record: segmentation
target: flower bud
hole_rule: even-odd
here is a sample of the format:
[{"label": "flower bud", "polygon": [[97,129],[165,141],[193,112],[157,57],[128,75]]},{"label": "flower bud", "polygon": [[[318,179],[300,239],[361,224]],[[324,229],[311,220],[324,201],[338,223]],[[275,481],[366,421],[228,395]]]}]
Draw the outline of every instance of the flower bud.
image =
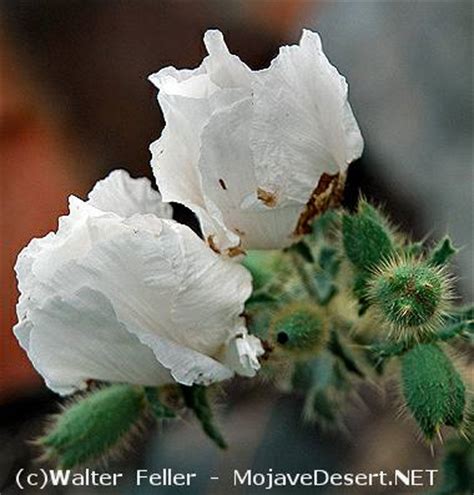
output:
[{"label": "flower bud", "polygon": [[376,209],[365,201],[361,200],[356,214],[352,215],[345,214],[342,221],[343,241],[344,251],[351,262],[358,270],[367,271],[391,255],[393,247],[392,235],[385,220]]},{"label": "flower bud", "polygon": [[139,424],[146,405],[145,397],[143,388],[126,385],[113,385],[94,393],[68,407],[57,419],[50,432],[38,442],[46,448],[45,456],[56,460],[59,467],[68,469],[97,461],[124,446]]},{"label": "flower bud", "polygon": [[327,340],[328,334],[327,328],[319,310],[315,306],[303,303],[304,304],[294,304],[284,307],[276,314],[271,323],[271,334],[275,344],[280,349],[293,353],[309,353],[314,354],[320,351],[323,347]]},{"label": "flower bud", "polygon": [[401,359],[402,367],[401,373],[402,377],[402,387],[407,406],[417,422],[425,438],[431,440],[443,424],[457,428],[462,425],[466,402],[466,389],[461,377],[451,361],[438,345],[432,344],[419,344],[403,355]]},{"label": "flower bud", "polygon": [[420,260],[395,258],[380,266],[370,283],[369,296],[370,301],[376,306],[383,320],[387,321],[392,330],[391,336],[398,340],[418,340],[426,334],[432,332],[440,322],[450,296],[449,282],[443,270]]}]

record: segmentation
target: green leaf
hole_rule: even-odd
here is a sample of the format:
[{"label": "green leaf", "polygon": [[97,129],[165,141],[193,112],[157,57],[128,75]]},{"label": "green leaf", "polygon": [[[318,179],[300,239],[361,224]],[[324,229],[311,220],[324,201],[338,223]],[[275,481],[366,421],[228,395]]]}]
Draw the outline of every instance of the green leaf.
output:
[{"label": "green leaf", "polygon": [[328,273],[330,276],[335,277],[338,273],[341,261],[340,259],[338,250],[334,248],[327,246],[323,246],[320,251],[319,256],[319,265],[321,269]]},{"label": "green leaf", "polygon": [[451,239],[447,236],[445,236],[432,251],[428,259],[429,263],[435,266],[442,266],[448,263],[449,261],[458,251],[453,245]]},{"label": "green leaf", "polygon": [[314,276],[314,286],[319,304],[322,306],[326,306],[337,293],[337,288],[333,282],[333,279],[327,273],[323,272],[317,272]]},{"label": "green leaf", "polygon": [[39,441],[46,449],[46,455],[50,458],[56,459],[59,467],[67,469],[94,462],[106,456],[117,449],[126,442],[128,435],[132,432],[139,422],[145,407],[145,400],[143,388],[126,385],[112,385],[89,395],[68,407],[56,420],[51,431]]},{"label": "green leaf", "polygon": [[287,252],[292,252],[297,254],[305,261],[309,263],[314,263],[314,259],[311,251],[307,243],[303,240],[302,240],[286,249]]},{"label": "green leaf", "polygon": [[227,445],[222,435],[214,422],[213,413],[207,397],[207,388],[200,385],[187,386],[181,385],[181,388],[186,406],[193,411],[196,417],[201,424],[203,430],[210,439],[221,449],[226,449]]},{"label": "green leaf", "polygon": [[328,348],[335,356],[341,360],[347,370],[348,371],[357,375],[360,377],[364,377],[366,375],[364,373],[357,363],[354,355],[348,347],[344,344],[335,330],[331,330],[330,339]]}]

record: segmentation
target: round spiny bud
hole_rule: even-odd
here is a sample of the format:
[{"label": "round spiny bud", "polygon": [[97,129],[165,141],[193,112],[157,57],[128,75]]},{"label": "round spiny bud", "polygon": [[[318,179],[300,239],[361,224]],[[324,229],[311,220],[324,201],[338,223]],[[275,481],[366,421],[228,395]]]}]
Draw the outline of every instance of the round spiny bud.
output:
[{"label": "round spiny bud", "polygon": [[383,319],[388,322],[392,329],[392,333],[398,340],[403,339],[419,338],[435,329],[439,323],[450,297],[450,286],[448,278],[442,269],[419,260],[417,259],[391,259],[379,267],[370,284],[369,295],[371,301],[377,308]]},{"label": "round spiny bud", "polygon": [[301,303],[303,304],[293,304],[283,308],[276,314],[271,323],[271,333],[275,346],[280,349],[293,353],[303,353],[314,354],[320,351],[323,347],[327,340],[328,335],[327,328],[319,310],[313,305]]}]

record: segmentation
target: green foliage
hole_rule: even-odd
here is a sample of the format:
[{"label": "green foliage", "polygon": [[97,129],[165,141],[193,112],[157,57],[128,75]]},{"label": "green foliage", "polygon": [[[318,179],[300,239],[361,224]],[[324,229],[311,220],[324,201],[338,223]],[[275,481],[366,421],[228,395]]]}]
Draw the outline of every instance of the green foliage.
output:
[{"label": "green foliage", "polygon": [[317,354],[326,342],[327,336],[327,329],[322,318],[320,313],[314,305],[301,303],[284,307],[276,314],[271,323],[271,331],[275,345],[284,350],[289,352]]},{"label": "green foliage", "polygon": [[226,449],[227,445],[222,435],[214,422],[213,414],[207,395],[207,388],[200,385],[194,385],[190,387],[182,385],[181,388],[186,406],[193,411],[196,417],[199,421],[203,430],[210,439],[221,449]]},{"label": "green foliage", "polygon": [[433,330],[440,321],[444,308],[449,297],[448,285],[445,276],[438,268],[418,260],[399,258],[382,264],[371,282],[370,295],[371,302],[378,308],[383,318],[387,320],[394,330],[393,335],[397,338],[418,339],[428,330]]},{"label": "green foliage", "polygon": [[[300,380],[300,390],[304,390],[306,396],[305,400],[304,413],[305,417],[311,421],[316,421],[324,427],[334,427],[341,424],[342,413],[349,392],[351,387],[347,375],[334,356],[332,356],[327,352],[323,352],[321,355],[300,365],[300,369],[292,376],[294,384],[298,378]],[[301,377],[306,376],[306,381],[302,382]],[[303,383],[305,384],[305,389],[301,387]],[[303,368],[306,372],[303,376]]]},{"label": "green foliage", "polygon": [[340,359],[342,363],[345,367],[348,372],[352,373],[361,377],[365,375],[354,354],[350,349],[343,341],[341,337],[335,330],[331,330],[330,337],[328,348],[333,354],[335,356]]},{"label": "green foliage", "polygon": [[[455,309],[451,306],[450,278],[445,267],[457,251],[447,236],[429,251],[422,242],[410,242],[391,228],[382,213],[362,199],[355,214],[328,211],[314,221],[311,232],[292,247],[281,250],[247,252],[242,262],[252,275],[253,293],[246,303],[244,316],[250,333],[262,339],[266,354],[261,358],[262,374],[286,391],[293,390],[305,397],[304,416],[325,426],[343,425],[342,414],[358,382],[362,380],[373,382],[387,372],[389,362],[401,365],[400,382],[407,408],[417,423],[425,439],[431,441],[443,426],[451,426],[464,433],[466,426],[466,387],[452,360],[442,349],[459,342],[464,345],[474,342],[474,306]],[[194,413],[207,436],[221,448],[226,448],[226,443],[215,423],[206,387],[200,385],[186,386],[176,384],[170,388],[138,387],[115,385],[97,391],[67,408],[41,442],[50,458],[55,458],[61,467],[74,467],[94,462],[120,449],[147,412],[159,420],[177,417],[175,411],[184,405]],[[472,472],[466,467],[473,464],[472,444],[463,440],[448,442],[444,466],[444,481],[437,495],[461,494],[472,478]]]},{"label": "green foliage", "polygon": [[160,400],[160,392],[159,388],[151,387],[145,387],[145,393],[148,404],[155,417],[158,419],[168,419],[176,417],[175,412]]},{"label": "green foliage", "polygon": [[249,251],[243,260],[242,263],[251,273],[253,281],[253,288],[254,292],[258,292],[269,285],[270,283],[274,282],[276,277],[281,280],[283,271],[283,275],[289,270],[288,263],[284,255],[281,251]]},{"label": "green foliage", "polygon": [[442,266],[448,263],[452,256],[456,254],[458,250],[454,247],[450,238],[447,236],[442,239],[434,249],[430,255],[428,261],[434,266]]},{"label": "green foliage", "polygon": [[64,468],[72,468],[97,461],[122,446],[131,432],[137,427],[145,407],[144,389],[127,385],[113,385],[99,390],[71,405],[57,418],[51,430],[40,442],[46,449],[46,455],[51,458],[56,459],[59,467]]},{"label": "green foliage", "polygon": [[[445,446],[445,451],[441,465],[442,475],[442,481],[440,487],[433,492],[429,492],[433,495],[471,495],[474,485],[474,457],[473,426],[474,428],[473,418],[469,418],[467,422],[468,428],[464,437],[450,439]],[[474,409],[474,401],[472,401],[469,411],[472,416]]]},{"label": "green foliage", "polygon": [[394,246],[391,233],[384,219],[376,209],[364,201],[361,200],[357,213],[352,215],[344,214],[342,220],[342,226],[343,244],[345,253],[352,264],[360,271],[367,272],[384,260],[389,258],[393,252]]},{"label": "green foliage", "polygon": [[431,440],[443,425],[459,428],[462,424],[466,403],[466,392],[463,380],[451,361],[437,344],[419,344],[401,356],[402,371],[402,389],[408,408],[417,422],[426,439]]}]

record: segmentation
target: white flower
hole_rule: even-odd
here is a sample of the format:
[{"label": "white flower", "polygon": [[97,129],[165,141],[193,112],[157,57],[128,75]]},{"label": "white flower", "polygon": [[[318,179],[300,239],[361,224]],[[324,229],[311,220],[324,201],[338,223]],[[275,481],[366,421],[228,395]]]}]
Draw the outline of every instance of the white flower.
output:
[{"label": "white flower", "polygon": [[347,99],[347,82],[329,62],[323,52],[319,35],[308,30],[304,31],[299,45],[282,47],[279,54],[268,69],[253,72],[237,57],[230,54],[220,31],[212,30],[205,33],[204,42],[209,53],[198,69],[182,71],[168,66],[149,78],[159,89],[158,99],[166,121],[166,126],[159,140],[151,144],[152,166],[165,201],[183,203],[197,214],[206,238],[215,249],[233,254],[239,251],[238,246],[253,249],[282,248],[294,242],[300,234],[305,232],[311,219],[328,206],[332,196],[340,187],[348,164],[360,156],[363,148],[363,140]]},{"label": "white flower", "polygon": [[106,179],[97,183],[86,202],[71,196],[69,216],[60,218],[57,232],[32,241],[20,254],[15,268],[21,294],[17,308],[18,322],[14,330],[20,343],[51,389],[61,394],[67,394],[86,387],[89,380],[158,385],[176,381],[183,384],[201,383],[206,384],[231,377],[235,371],[251,377],[259,367],[257,357],[262,351],[259,339],[248,336],[240,315],[251,290],[250,275],[243,267],[216,254],[187,227],[170,220],[171,210],[164,204],[147,179],[131,179],[125,171],[115,171]]}]

